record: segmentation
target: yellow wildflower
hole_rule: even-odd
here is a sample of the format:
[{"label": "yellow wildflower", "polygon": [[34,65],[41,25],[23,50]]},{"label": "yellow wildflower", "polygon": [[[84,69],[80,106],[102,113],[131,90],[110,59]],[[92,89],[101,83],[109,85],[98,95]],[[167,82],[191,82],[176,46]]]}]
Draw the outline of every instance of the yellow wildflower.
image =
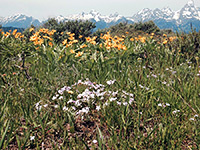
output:
[{"label": "yellow wildflower", "polygon": [[167,37],[167,35],[165,34],[162,35],[165,37]]},{"label": "yellow wildflower", "polygon": [[76,34],[72,33],[70,34],[68,35],[72,37]]},{"label": "yellow wildflower", "polygon": [[30,28],[29,31],[30,32],[34,31],[34,28]]},{"label": "yellow wildflower", "polygon": [[88,46],[85,44],[83,45],[81,45],[80,48],[84,48]]},{"label": "yellow wildflower", "polygon": [[59,61],[62,57],[63,56],[59,56]]},{"label": "yellow wildflower", "polygon": [[169,39],[171,42],[177,38],[176,36],[172,37],[169,37]]},{"label": "yellow wildflower", "polygon": [[102,43],[99,44],[100,48],[102,48]]},{"label": "yellow wildflower", "polygon": [[21,35],[20,38],[24,38],[24,35]]},{"label": "yellow wildflower", "polygon": [[38,40],[38,36],[34,35],[30,37],[30,41],[34,41]]},{"label": "yellow wildflower", "polygon": [[141,37],[140,40],[142,43],[145,43],[146,39],[146,37]]},{"label": "yellow wildflower", "polygon": [[94,36],[92,39],[93,41],[96,40],[97,36]]},{"label": "yellow wildflower", "polygon": [[72,36],[71,35],[68,39],[72,41],[72,40],[76,39]]},{"label": "yellow wildflower", "polygon": [[70,90],[71,91],[68,91],[69,94],[73,94],[74,92]]},{"label": "yellow wildflower", "polygon": [[91,40],[91,38],[89,37],[87,37],[85,38],[87,42],[90,42]]},{"label": "yellow wildflower", "polygon": [[167,44],[168,41],[166,40],[162,42],[164,43],[162,44]]},{"label": "yellow wildflower", "polygon": [[15,38],[19,38],[21,35],[21,33],[19,31],[17,34],[16,32]]},{"label": "yellow wildflower", "polygon": [[70,53],[74,54],[76,52],[72,49],[71,48]]},{"label": "yellow wildflower", "polygon": [[80,35],[79,34],[79,38],[82,38],[84,36]]},{"label": "yellow wildflower", "polygon": [[66,39],[61,43],[64,45],[68,44],[67,43],[67,39]]},{"label": "yellow wildflower", "polygon": [[44,43],[44,39],[39,39],[38,44],[40,45]]},{"label": "yellow wildflower", "polygon": [[120,47],[124,50],[127,50],[126,46],[122,45],[122,47]]},{"label": "yellow wildflower", "polygon": [[90,43],[94,45],[96,45],[96,41],[91,41]]},{"label": "yellow wildflower", "polygon": [[5,32],[7,33],[3,35],[6,37],[10,35],[10,32]]},{"label": "yellow wildflower", "polygon": [[52,42],[51,42],[49,42],[49,46],[51,46],[52,48],[53,44]]},{"label": "yellow wildflower", "polygon": [[75,57],[79,57],[83,55],[83,52],[78,52],[75,56]]},{"label": "yellow wildflower", "polygon": [[124,40],[124,38],[118,38],[119,42],[125,41]]},{"label": "yellow wildflower", "polygon": [[15,37],[16,32],[17,34],[17,29],[15,29],[12,33]]},{"label": "yellow wildflower", "polygon": [[74,40],[71,42],[75,43],[78,43],[78,40]]}]

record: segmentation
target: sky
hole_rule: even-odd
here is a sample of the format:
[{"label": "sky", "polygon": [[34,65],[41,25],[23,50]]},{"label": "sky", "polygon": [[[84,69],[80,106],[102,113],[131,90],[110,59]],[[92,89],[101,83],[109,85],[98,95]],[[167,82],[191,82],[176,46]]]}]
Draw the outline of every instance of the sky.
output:
[{"label": "sky", "polygon": [[[99,12],[103,15],[108,15],[113,14],[117,11],[120,15],[127,16],[132,16],[139,11],[144,8],[148,8],[152,9],[159,8],[161,9],[165,7],[169,7],[173,10],[178,10],[182,8],[189,0],[0,0],[0,15],[1,17],[5,17],[10,16],[17,13],[22,13],[29,16],[33,16],[33,17],[38,19],[41,21],[51,17],[54,17],[60,15],[66,16],[72,14],[77,14],[83,12],[89,12],[93,9]],[[194,0],[195,5],[200,8],[200,0]]]}]

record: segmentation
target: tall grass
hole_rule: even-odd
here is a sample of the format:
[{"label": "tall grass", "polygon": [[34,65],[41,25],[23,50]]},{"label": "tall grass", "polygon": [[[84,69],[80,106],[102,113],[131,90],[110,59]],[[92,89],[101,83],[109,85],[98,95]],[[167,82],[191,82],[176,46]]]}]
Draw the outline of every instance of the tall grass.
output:
[{"label": "tall grass", "polygon": [[102,35],[99,43],[96,43],[96,37],[86,37],[86,42],[83,43],[75,39],[73,33],[68,33],[68,39],[62,43],[54,43],[52,36],[57,31],[41,29],[40,31],[34,31],[29,41],[22,36],[16,36],[17,33],[2,33],[0,36],[0,52],[1,62],[0,71],[1,75],[0,86],[0,149],[76,149],[199,149],[200,141],[200,129],[199,125],[200,103],[200,81],[199,50],[198,43],[200,35],[195,32],[185,35],[179,34],[170,38],[168,35],[159,36],[152,34],[142,37],[132,37],[128,36],[116,37],[112,37],[109,33]]}]

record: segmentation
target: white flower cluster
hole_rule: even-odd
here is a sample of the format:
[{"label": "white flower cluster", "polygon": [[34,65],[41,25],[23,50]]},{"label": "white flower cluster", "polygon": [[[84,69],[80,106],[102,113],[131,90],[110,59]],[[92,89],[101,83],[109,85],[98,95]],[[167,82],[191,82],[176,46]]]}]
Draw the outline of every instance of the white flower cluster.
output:
[{"label": "white flower cluster", "polygon": [[171,113],[176,114],[181,111],[179,110],[175,110]]},{"label": "white flower cluster", "polygon": [[168,103],[164,103],[166,104],[162,103],[159,103],[158,106],[161,107],[169,107],[171,105]]},{"label": "white flower cluster", "polygon": [[195,118],[196,118],[200,117],[196,114],[195,116],[194,114],[194,117],[189,119],[191,121],[195,121]]},{"label": "white flower cluster", "polygon": [[[83,114],[83,113],[87,114],[91,109],[89,106],[89,103],[95,105],[95,109],[98,111],[101,110],[102,105],[99,105],[100,100],[103,104],[104,102],[103,106],[107,105],[109,105],[110,102],[116,102],[117,105],[122,105],[127,106],[128,104],[132,104],[134,100],[134,95],[125,91],[120,91],[122,92],[117,91],[113,91],[105,90],[107,87],[115,83],[116,80],[110,80],[106,82],[108,84],[106,85],[94,83],[87,79],[88,80],[84,81],[78,80],[79,81],[71,86],[72,87],[67,86],[69,87],[66,86],[62,88],[53,96],[52,100],[59,100],[63,99],[63,94],[65,91],[69,93],[73,91],[76,91],[77,97],[76,95],[76,99],[73,100],[71,97],[67,102],[67,106],[62,107],[63,111],[66,111],[73,109],[71,110],[75,111],[76,115]],[[81,92],[78,91],[78,86],[83,86],[85,89]]]}]

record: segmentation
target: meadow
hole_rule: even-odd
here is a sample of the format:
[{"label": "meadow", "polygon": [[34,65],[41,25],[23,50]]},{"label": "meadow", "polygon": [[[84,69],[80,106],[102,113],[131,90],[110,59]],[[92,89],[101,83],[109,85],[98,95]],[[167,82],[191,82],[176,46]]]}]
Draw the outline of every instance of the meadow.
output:
[{"label": "meadow", "polygon": [[67,32],[60,32],[68,38],[60,42],[55,42],[53,36],[57,31],[44,28],[37,29],[29,28],[29,39],[16,30],[5,33],[1,30],[0,37],[0,144],[0,149],[114,149],[134,150],[137,149],[200,149],[200,66],[199,62],[200,54],[200,32],[193,31],[187,34],[179,33],[158,35],[154,33],[145,34],[134,36],[127,31],[122,35],[113,35],[109,32],[95,36],[84,37],[80,34],[77,39],[75,33]]}]

